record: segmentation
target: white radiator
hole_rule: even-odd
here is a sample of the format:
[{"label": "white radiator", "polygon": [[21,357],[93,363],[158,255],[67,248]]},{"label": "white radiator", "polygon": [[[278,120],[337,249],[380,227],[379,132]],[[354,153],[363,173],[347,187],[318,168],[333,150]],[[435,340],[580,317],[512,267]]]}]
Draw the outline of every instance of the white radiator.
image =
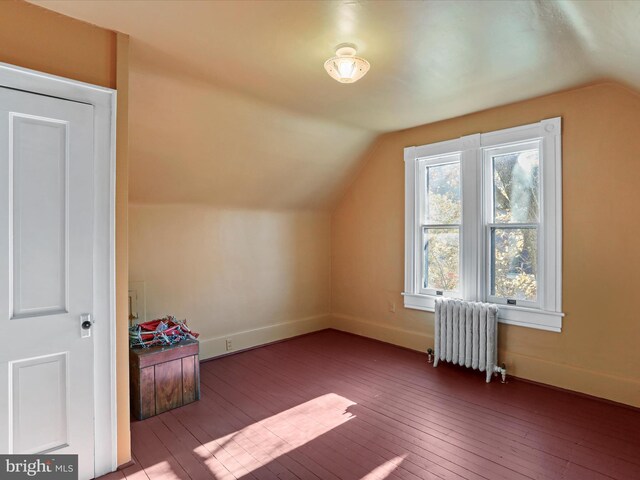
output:
[{"label": "white radiator", "polygon": [[501,373],[503,382],[506,380],[506,371],[503,364],[500,368],[497,364],[498,314],[498,309],[496,305],[483,303],[440,298],[435,300],[435,353],[434,368],[438,365],[439,361],[445,361],[458,365],[486,372],[486,382],[490,382],[493,373]]}]

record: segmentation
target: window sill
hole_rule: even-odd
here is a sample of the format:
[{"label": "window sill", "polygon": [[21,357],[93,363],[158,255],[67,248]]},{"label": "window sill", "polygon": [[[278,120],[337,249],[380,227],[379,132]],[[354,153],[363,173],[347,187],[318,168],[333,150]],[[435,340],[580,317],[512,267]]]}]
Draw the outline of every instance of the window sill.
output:
[{"label": "window sill", "polygon": [[[515,306],[499,305],[499,322],[505,324],[513,325],[555,332],[561,332],[564,313],[554,312]],[[403,293],[404,299],[404,307],[412,309],[434,312],[435,299],[439,297],[417,294]]]}]

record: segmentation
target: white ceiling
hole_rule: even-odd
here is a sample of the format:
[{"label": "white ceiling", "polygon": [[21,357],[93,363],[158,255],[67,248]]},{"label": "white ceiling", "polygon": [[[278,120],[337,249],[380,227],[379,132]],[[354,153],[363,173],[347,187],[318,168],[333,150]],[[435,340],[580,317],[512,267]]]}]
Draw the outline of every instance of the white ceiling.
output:
[{"label": "white ceiling", "polygon": [[[544,94],[603,78],[615,78],[640,89],[640,2],[634,1],[325,1],[105,1],[41,0],[33,3],[131,36],[132,59],[131,72],[132,199],[139,201],[187,201],[281,208],[313,208],[329,206],[356,167],[361,154],[378,133],[428,123]],[[341,42],[354,42],[371,65],[370,73],[354,85],[339,84],[324,73],[323,64]],[[185,187],[170,187],[167,177],[184,182]],[[268,182],[269,188],[256,187],[260,181]]]}]

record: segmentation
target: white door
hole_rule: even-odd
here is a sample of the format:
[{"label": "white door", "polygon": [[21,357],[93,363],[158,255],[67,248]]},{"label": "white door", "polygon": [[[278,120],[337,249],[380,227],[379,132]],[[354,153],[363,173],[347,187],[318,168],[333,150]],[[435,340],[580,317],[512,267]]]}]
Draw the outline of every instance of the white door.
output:
[{"label": "white door", "polygon": [[94,188],[93,162],[94,152],[93,106],[0,87],[0,453],[73,453],[79,455],[79,479],[94,478],[94,341],[89,324],[81,325],[93,308]]}]

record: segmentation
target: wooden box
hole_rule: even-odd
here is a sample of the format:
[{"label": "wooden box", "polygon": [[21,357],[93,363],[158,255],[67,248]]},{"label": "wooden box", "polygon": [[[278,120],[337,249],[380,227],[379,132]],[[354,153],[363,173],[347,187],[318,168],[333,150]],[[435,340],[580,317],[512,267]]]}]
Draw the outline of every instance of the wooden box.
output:
[{"label": "wooden box", "polygon": [[174,345],[130,349],[130,364],[131,408],[133,417],[140,420],[162,413],[169,410],[192,402],[200,399],[199,368],[199,345],[197,340],[186,340]]}]

